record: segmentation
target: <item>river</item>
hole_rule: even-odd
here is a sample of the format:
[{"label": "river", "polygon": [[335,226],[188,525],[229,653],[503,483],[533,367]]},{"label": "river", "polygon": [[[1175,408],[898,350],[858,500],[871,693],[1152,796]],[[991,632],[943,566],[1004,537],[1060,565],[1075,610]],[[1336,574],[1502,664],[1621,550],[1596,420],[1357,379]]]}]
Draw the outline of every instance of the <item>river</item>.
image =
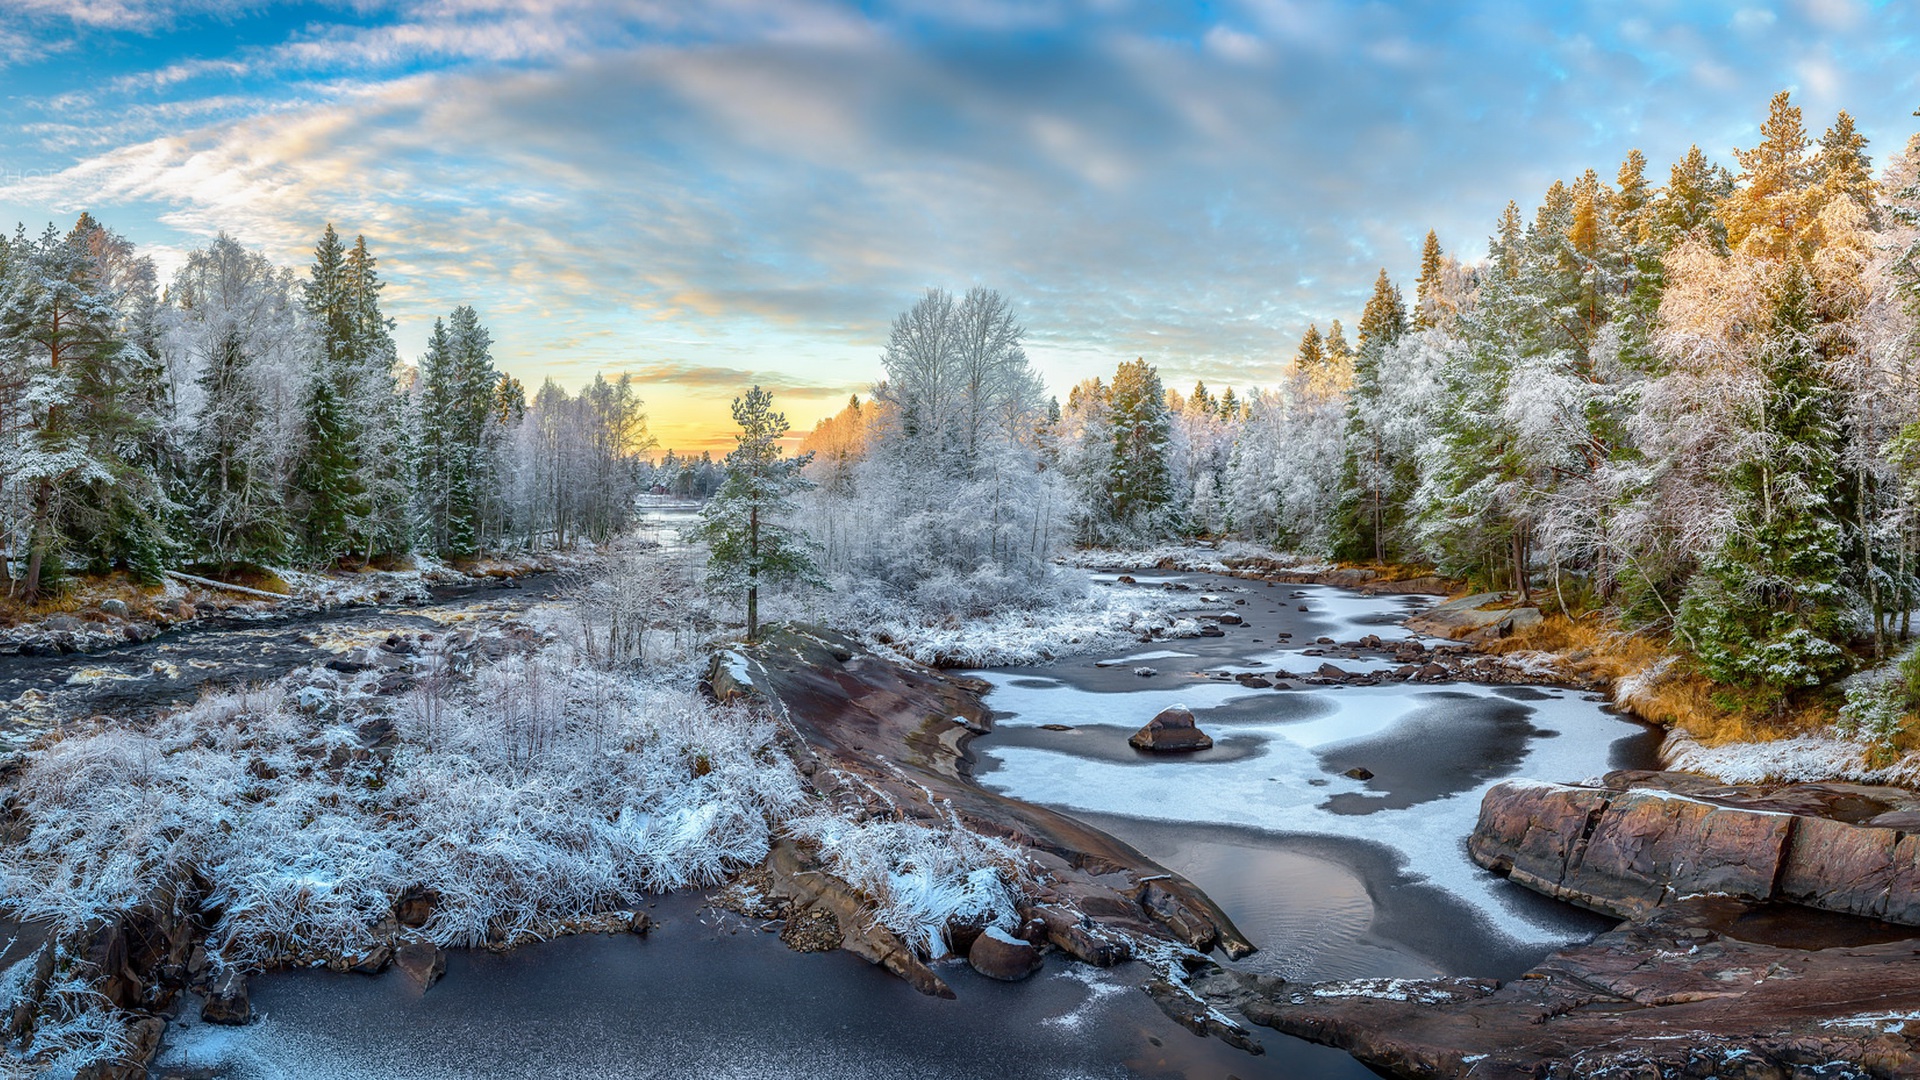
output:
[{"label": "river", "polygon": [[[1250,688],[1228,677],[1238,672],[1310,671],[1325,661],[1356,671],[1384,666],[1381,654],[1314,642],[1406,634],[1397,622],[1422,601],[1198,575],[1141,575],[1134,585],[1096,574],[1102,588],[1188,589],[1198,609],[1242,616],[1224,637],[1162,642],[1037,668],[986,670],[997,731],[973,743],[982,784],[1072,813],[1128,842],[1206,889],[1261,949],[1241,964],[1294,979],[1446,974],[1514,976],[1558,944],[1590,935],[1606,922],[1484,874],[1466,860],[1463,843],[1484,788],[1505,776],[1575,779],[1652,762],[1654,735],[1581,694],[1549,688],[1441,686]],[[159,1064],[160,1075],[376,1078],[585,1076],[896,1077],[1256,1077],[1357,1080],[1374,1074],[1340,1053],[1265,1032],[1266,1056],[1252,1057],[1173,1025],[1140,990],[1135,967],[1100,971],[1053,957],[1035,978],[1013,986],[979,978],[963,965],[942,967],[959,1000],[932,1000],[847,954],[795,955],[755,924],[705,908],[698,895],[659,898],[651,937],[574,937],[504,955],[455,953],[446,979],[423,996],[398,972],[370,978],[300,970],[255,980],[256,1022],[240,1030],[203,1025],[188,1011],[170,1029]],[[340,612],[291,625],[195,631],[91,658],[0,658],[0,685],[92,711],[118,703],[150,707],[193,691],[153,672],[156,657],[198,658],[249,678],[314,658],[321,639],[429,619],[419,610]],[[1124,738],[1163,706],[1187,704],[1216,739],[1215,749],[1176,760],[1145,757]],[[443,604],[519,606],[547,592],[543,588],[443,598]],[[122,670],[133,678],[73,682],[73,673]],[[104,681],[119,697],[105,701],[86,688]]]}]

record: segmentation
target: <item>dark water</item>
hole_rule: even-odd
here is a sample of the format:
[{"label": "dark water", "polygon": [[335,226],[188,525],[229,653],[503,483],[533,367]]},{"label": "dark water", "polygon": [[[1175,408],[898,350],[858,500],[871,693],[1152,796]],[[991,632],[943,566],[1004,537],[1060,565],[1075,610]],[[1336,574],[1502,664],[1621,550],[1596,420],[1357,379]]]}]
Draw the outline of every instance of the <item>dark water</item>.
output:
[{"label": "dark water", "polygon": [[[1225,636],[1166,646],[1192,655],[1140,661],[1159,670],[1151,679],[1088,659],[1006,673],[990,704],[1018,704],[1021,715],[981,743],[983,780],[1068,809],[1201,884],[1263,948],[1252,967],[1307,977],[1518,973],[1550,946],[1500,933],[1457,882],[1429,876],[1391,836],[1401,818],[1457,848],[1464,834],[1448,814],[1478,783],[1534,765],[1593,773],[1646,761],[1651,741],[1560,739],[1577,702],[1557,691],[1394,690],[1426,713],[1383,726],[1370,711],[1406,703],[1374,689],[1304,688],[1245,699],[1208,669],[1309,671],[1324,659],[1354,667],[1380,657],[1331,647],[1326,658],[1302,655],[1316,637],[1387,633],[1419,600],[1358,601],[1323,589],[1301,598],[1292,591],[1185,574],[1197,592],[1250,600],[1231,607],[1248,621]],[[1131,965],[1105,972],[1055,958],[1024,984],[998,984],[957,965],[941,969],[959,1000],[930,999],[846,953],[797,955],[746,921],[701,910],[697,896],[663,898],[652,913],[665,924],[649,938],[574,937],[508,954],[456,953],[445,980],[424,995],[396,972],[373,978],[292,971],[255,980],[256,1023],[237,1030],[186,1022],[170,1030],[161,1065],[241,1078],[662,1077],[1224,1077],[1358,1080],[1375,1075],[1339,1052],[1262,1031],[1267,1054],[1253,1057],[1173,1025],[1138,987],[1145,974]],[[1192,697],[1219,744],[1175,772],[1126,748],[1125,735],[1171,695]],[[1578,938],[1606,923],[1516,888],[1499,896],[1506,913]],[[1142,801],[1104,812],[1083,794],[1109,778]],[[1238,812],[1261,801],[1249,778],[1285,790],[1270,819]],[[1034,702],[1053,702],[1069,732],[1041,730]],[[1352,760],[1375,772],[1366,785],[1338,777]],[[1289,830],[1288,822],[1335,822],[1333,827]]]},{"label": "dark water", "polygon": [[[1220,636],[1148,643],[1047,666],[979,672],[995,686],[996,731],[974,742],[977,778],[990,788],[1063,810],[1121,839],[1203,887],[1260,950],[1243,966],[1297,980],[1454,975],[1514,978],[1559,946],[1607,929],[1612,922],[1512,885],[1474,867],[1464,851],[1485,786],[1512,775],[1573,782],[1620,767],[1655,768],[1659,734],[1564,689],[1466,685],[1315,686],[1294,677],[1287,689],[1250,688],[1231,680],[1238,673],[1305,675],[1326,662],[1355,673],[1399,666],[1384,650],[1358,647],[1360,637],[1407,638],[1398,621],[1428,600],[1404,597],[1365,599],[1328,587],[1271,586],[1214,575],[1159,573],[1111,588],[1160,589],[1183,584],[1194,615],[1230,612],[1243,620]],[[1215,741],[1211,750],[1156,756],[1133,749],[1125,740],[1155,713],[1174,704],[1186,705]]]},{"label": "dark water", "polygon": [[159,635],[148,641],[91,653],[44,657],[0,655],[0,744],[28,741],[53,724],[100,714],[126,720],[196,700],[203,687],[269,681],[300,667],[332,659],[345,641],[375,643],[391,632],[440,632],[449,628],[430,616],[439,609],[508,612],[551,597],[563,584],[563,574],[537,574],[522,578],[510,588],[489,582],[433,588],[430,605],[392,605],[340,608],[268,620],[210,620]]},{"label": "dark water", "polygon": [[931,999],[846,953],[796,954],[746,922],[699,911],[696,897],[664,898],[651,913],[665,924],[644,940],[628,936],[568,938],[507,954],[455,953],[444,980],[424,995],[398,972],[370,978],[297,971],[256,980],[252,1001],[261,1019],[238,1031],[194,1023],[171,1031],[161,1067],[217,1066],[223,1075],[250,1080],[321,1077],[343,1080],[587,1077],[717,1077],[855,1080],[908,1077],[1057,1080],[1072,1077],[1292,1078],[1296,1080],[1356,1080],[1374,1075],[1342,1053],[1271,1035],[1268,1055],[1256,1058],[1174,1026],[1133,983],[1134,971],[1107,972],[1055,960],[1028,982],[1004,985],[975,975],[962,965],[942,969],[958,1000]]}]

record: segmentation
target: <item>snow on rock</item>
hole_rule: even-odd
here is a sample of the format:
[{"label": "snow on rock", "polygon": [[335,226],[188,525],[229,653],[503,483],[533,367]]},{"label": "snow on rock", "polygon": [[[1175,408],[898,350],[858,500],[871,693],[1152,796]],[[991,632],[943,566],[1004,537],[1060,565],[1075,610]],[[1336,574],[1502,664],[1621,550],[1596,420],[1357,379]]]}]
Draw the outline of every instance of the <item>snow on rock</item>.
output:
[{"label": "snow on rock", "polygon": [[936,958],[954,954],[949,929],[957,925],[984,926],[989,932],[1016,924],[1018,899],[1032,883],[1032,871],[1025,857],[1010,844],[975,833],[952,821],[939,826],[910,821],[852,821],[841,816],[822,814],[797,819],[787,825],[791,835],[818,845],[827,869],[874,900],[876,919],[923,955]]}]

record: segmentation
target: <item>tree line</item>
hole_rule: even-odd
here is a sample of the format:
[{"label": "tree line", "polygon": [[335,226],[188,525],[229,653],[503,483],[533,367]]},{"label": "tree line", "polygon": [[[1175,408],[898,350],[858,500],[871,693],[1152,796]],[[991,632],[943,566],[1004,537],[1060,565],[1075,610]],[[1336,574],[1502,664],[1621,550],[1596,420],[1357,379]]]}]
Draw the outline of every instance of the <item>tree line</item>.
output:
[{"label": "tree line", "polygon": [[146,581],[173,567],[365,564],[418,552],[461,559],[508,548],[604,539],[626,524],[642,477],[640,455],[651,443],[632,379],[596,380],[574,396],[549,379],[532,397],[493,365],[491,336],[472,307],[460,306],[436,323],[418,364],[401,364],[379,298],[384,285],[364,236],[349,244],[328,224],[304,276],[222,235],[188,259],[163,287],[151,259],[86,213],[69,229],[0,238],[0,536],[0,570],[11,593],[33,602],[69,569],[125,570]]},{"label": "tree line", "polygon": [[1694,146],[1657,185],[1637,150],[1606,180],[1594,169],[1550,187],[1530,218],[1511,202],[1494,224],[1486,259],[1462,263],[1428,233],[1410,301],[1383,268],[1350,337],[1340,321],[1306,330],[1278,385],[1245,393],[1169,390],[1144,357],[1049,400],[1025,359],[1022,328],[997,292],[928,293],[894,323],[882,358],[886,379],[807,436],[812,483],[798,511],[827,572],[868,578],[901,598],[956,610],[985,607],[1039,586],[1046,561],[1061,543],[1132,545],[1195,535],[1242,536],[1297,552],[1354,562],[1421,563],[1572,615],[1607,610],[1631,626],[1669,634],[1718,682],[1750,690],[1748,701],[1777,709],[1794,690],[1824,684],[1909,637],[1920,529],[1920,337],[1920,135],[1875,180],[1864,139],[1843,111],[1817,140],[1786,93],[1774,97],[1758,143],[1724,167]]}]

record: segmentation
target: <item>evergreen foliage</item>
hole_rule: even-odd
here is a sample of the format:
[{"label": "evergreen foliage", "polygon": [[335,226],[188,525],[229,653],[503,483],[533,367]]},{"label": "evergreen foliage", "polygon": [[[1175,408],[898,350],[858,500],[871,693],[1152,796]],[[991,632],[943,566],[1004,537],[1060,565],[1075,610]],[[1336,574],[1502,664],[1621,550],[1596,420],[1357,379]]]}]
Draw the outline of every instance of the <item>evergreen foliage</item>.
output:
[{"label": "evergreen foliage", "polygon": [[759,589],[764,585],[793,581],[820,583],[820,574],[811,557],[811,541],[785,521],[795,511],[793,496],[815,486],[801,474],[813,455],[784,458],[780,442],[790,429],[784,414],[771,410],[771,393],[755,386],[731,405],[738,431],[735,449],[726,457],[726,475],[717,492],[702,508],[701,521],[691,534],[709,545],[707,583],[715,591],[744,593],[748,642],[757,640],[759,627]]}]

